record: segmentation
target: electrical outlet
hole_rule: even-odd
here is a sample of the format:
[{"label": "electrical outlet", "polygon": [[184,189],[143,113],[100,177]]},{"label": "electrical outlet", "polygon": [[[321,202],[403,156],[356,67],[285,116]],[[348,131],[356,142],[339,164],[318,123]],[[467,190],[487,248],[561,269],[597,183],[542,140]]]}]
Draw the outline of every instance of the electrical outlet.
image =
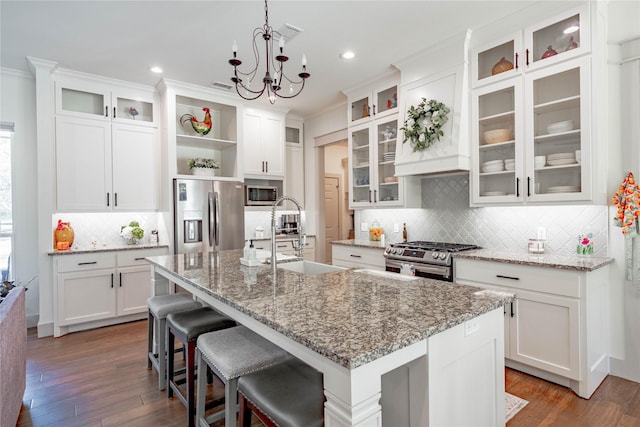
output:
[{"label": "electrical outlet", "polygon": [[364,222],[362,222],[361,225],[360,230],[361,232],[365,232],[369,230],[368,225],[368,223]]},{"label": "electrical outlet", "polygon": [[538,227],[537,230],[537,238],[542,240],[546,240],[546,228],[544,227]]},{"label": "electrical outlet", "polygon": [[400,231],[399,226],[399,224],[394,224],[393,227],[393,231],[394,233],[398,233]]},{"label": "electrical outlet", "polygon": [[473,319],[466,322],[465,322],[464,326],[465,330],[465,336],[468,336],[473,334],[479,331],[480,327],[480,326],[477,320]]}]

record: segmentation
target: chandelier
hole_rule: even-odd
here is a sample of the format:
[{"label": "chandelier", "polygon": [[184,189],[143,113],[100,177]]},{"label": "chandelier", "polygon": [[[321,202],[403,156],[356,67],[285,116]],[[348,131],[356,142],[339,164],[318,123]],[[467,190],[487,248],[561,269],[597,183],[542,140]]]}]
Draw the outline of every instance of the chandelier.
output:
[{"label": "chandelier", "polygon": [[[284,38],[281,33],[273,30],[268,21],[268,11],[267,0],[265,0],[265,23],[263,27],[255,28],[253,32],[253,49],[256,62],[255,67],[247,73],[241,72],[237,67],[243,63],[237,57],[237,45],[235,41],[232,48],[234,57],[228,61],[233,67],[233,75],[231,79],[235,84],[236,90],[239,96],[247,100],[254,100],[266,93],[271,104],[275,103],[276,98],[292,98],[300,94],[304,87],[305,81],[310,75],[306,70],[306,55],[302,55],[302,71],[298,74],[299,80],[292,80],[284,73],[284,65],[289,59],[284,53]],[[257,41],[260,36],[265,41],[265,64],[266,70],[262,82],[261,88],[255,90],[251,86],[256,78],[260,64],[260,59]],[[276,38],[279,40],[278,51],[274,53],[274,42]],[[289,89],[283,94],[282,85],[288,85]],[[242,81],[245,77],[247,82]]]}]

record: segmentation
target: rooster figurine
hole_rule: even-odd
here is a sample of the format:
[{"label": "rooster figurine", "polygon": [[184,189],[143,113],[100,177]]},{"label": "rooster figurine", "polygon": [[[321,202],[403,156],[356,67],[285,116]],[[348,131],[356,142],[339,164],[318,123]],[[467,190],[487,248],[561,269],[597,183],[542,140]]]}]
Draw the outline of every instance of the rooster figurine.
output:
[{"label": "rooster figurine", "polygon": [[212,126],[212,122],[211,118],[210,109],[206,107],[201,108],[205,112],[205,116],[203,121],[198,121],[196,117],[190,114],[186,114],[182,115],[180,119],[180,123],[184,126],[186,121],[190,121],[192,127],[195,132],[203,136],[208,134],[211,130]]}]

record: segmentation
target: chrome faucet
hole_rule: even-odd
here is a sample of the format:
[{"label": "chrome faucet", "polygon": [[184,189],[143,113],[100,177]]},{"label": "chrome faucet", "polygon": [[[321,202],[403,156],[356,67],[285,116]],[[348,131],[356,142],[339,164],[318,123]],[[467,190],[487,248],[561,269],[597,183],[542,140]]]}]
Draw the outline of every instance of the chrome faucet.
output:
[{"label": "chrome faucet", "polygon": [[290,196],[285,195],[278,198],[272,205],[271,218],[271,261],[272,267],[275,271],[276,265],[276,225],[275,214],[277,206],[284,200],[288,200],[294,203],[298,210],[299,223],[298,230],[298,239],[297,246],[294,244],[295,256],[302,259],[302,255],[304,246],[304,240],[306,240],[306,235],[304,237],[302,225],[303,224],[302,217],[302,207],[296,199]]}]

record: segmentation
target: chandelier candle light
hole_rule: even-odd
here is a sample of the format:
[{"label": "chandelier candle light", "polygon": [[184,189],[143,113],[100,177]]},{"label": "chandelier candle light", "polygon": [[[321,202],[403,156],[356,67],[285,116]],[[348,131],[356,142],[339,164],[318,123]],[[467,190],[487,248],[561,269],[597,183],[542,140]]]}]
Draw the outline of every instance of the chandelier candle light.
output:
[{"label": "chandelier candle light", "polygon": [[[282,34],[273,30],[268,21],[268,11],[267,0],[265,0],[265,26],[255,28],[253,34],[253,49],[256,59],[255,67],[247,73],[240,72],[237,67],[243,63],[237,57],[237,45],[235,40],[232,47],[233,58],[228,61],[233,67],[234,76],[230,78],[235,84],[236,90],[239,96],[247,100],[255,100],[266,92],[271,105],[275,103],[276,97],[285,98],[292,98],[300,94],[304,87],[306,79],[311,76],[306,70],[306,55],[302,55],[302,71],[297,75],[301,80],[293,81],[284,73],[284,64],[289,59],[284,53],[284,38]],[[249,88],[256,77],[260,63],[257,41],[258,36],[265,40],[265,64],[266,70],[262,81],[263,85],[260,90],[253,90]],[[281,93],[281,86],[285,81],[289,83],[289,92],[285,94]],[[273,58],[274,50],[274,40],[277,36],[279,43],[277,55]],[[245,83],[240,76],[246,76],[249,82]],[[295,85],[299,85],[297,91],[293,89]],[[273,77],[271,73],[272,68],[274,72]]]}]

